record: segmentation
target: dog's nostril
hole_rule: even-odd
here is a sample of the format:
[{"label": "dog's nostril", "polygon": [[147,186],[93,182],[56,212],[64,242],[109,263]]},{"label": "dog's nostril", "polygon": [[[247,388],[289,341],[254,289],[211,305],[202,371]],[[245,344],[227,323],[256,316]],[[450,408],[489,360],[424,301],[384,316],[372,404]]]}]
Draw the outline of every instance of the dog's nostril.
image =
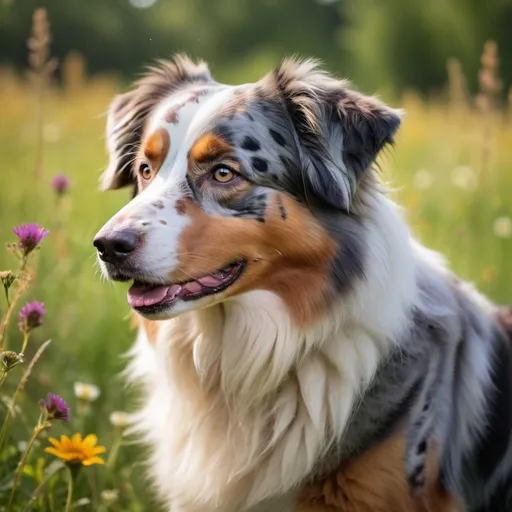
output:
[{"label": "dog's nostril", "polygon": [[104,239],[101,237],[96,237],[93,242],[93,246],[97,249],[98,253],[104,253],[105,251]]},{"label": "dog's nostril", "polygon": [[137,232],[130,230],[122,230],[103,236],[99,236],[94,239],[93,244],[96,248],[101,259],[108,262],[115,263],[119,263],[131,254],[136,249],[139,238]]}]

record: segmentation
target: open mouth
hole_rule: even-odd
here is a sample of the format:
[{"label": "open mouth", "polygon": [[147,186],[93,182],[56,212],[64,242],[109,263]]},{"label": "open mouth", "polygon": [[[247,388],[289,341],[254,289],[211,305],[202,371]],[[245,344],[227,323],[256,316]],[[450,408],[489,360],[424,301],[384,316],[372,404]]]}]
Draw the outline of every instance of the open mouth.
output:
[{"label": "open mouth", "polygon": [[205,275],[199,278],[172,284],[160,285],[145,283],[136,279],[128,291],[127,297],[129,305],[134,309],[142,313],[152,314],[169,309],[173,304],[179,300],[188,301],[196,300],[203,297],[221,292],[233,284],[240,276],[245,266],[245,261],[241,260],[220,269],[215,272]]}]

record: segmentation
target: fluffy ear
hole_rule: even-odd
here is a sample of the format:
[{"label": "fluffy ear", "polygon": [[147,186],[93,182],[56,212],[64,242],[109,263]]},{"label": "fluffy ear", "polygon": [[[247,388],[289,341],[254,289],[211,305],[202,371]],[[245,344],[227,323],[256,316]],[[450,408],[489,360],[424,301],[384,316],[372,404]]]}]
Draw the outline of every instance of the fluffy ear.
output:
[{"label": "fluffy ear", "polygon": [[336,79],[318,68],[316,62],[311,60],[301,61],[287,59],[264,80],[271,82],[283,100],[297,134],[301,165],[305,171],[306,183],[311,193],[334,208],[348,208],[360,179],[369,168],[385,145],[393,143],[393,138],[400,124],[402,112],[388,107],[373,97],[366,96],[350,89],[345,81]]},{"label": "fluffy ear", "polygon": [[157,104],[163,100],[170,93],[182,85],[189,83],[214,83],[213,79],[206,64],[202,62],[195,63],[185,56],[178,55],[171,61],[160,61],[135,83],[130,91],[114,98],[109,108],[107,120],[107,148],[110,161],[108,167],[101,177],[101,186],[102,190],[115,189],[136,183],[135,175],[132,167],[133,160],[142,136],[147,121]]}]

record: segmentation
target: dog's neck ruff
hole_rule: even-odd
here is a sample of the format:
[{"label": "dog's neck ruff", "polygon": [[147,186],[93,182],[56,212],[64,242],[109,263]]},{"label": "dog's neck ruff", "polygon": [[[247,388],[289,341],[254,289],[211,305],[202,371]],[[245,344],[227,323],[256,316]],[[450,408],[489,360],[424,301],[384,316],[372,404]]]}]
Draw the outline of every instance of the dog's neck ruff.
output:
[{"label": "dog's neck ruff", "polygon": [[365,222],[371,256],[367,260],[366,277],[332,307],[314,326],[302,331],[294,326],[284,303],[273,293],[262,291],[250,292],[216,306],[189,313],[161,324],[155,346],[150,345],[143,330],[139,334],[129,375],[144,382],[148,397],[136,420],[137,428],[152,447],[151,470],[163,496],[179,510],[221,510],[225,512],[245,510],[265,500],[287,493],[313,474],[318,464],[340,445],[354,405],[369,384],[382,358],[398,340],[415,299],[414,266],[407,232],[390,202],[380,195],[374,199],[373,214]]}]

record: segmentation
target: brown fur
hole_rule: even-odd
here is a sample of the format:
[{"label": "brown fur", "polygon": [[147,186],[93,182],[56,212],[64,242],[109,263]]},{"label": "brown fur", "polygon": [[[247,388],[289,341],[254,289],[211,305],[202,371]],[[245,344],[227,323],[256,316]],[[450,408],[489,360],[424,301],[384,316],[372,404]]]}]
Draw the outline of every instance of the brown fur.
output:
[{"label": "brown fur", "polygon": [[283,195],[281,201],[287,212],[287,221],[283,221],[277,200],[268,205],[264,223],[257,222],[249,223],[244,219],[210,216],[190,200],[181,199],[181,207],[192,219],[191,225],[185,229],[181,237],[178,251],[180,255],[180,270],[169,277],[169,282],[181,281],[207,274],[242,258],[248,261],[242,277],[219,296],[235,295],[257,288],[273,291],[283,299],[296,323],[302,325],[311,322],[322,309],[330,289],[328,272],[329,264],[335,252],[334,243],[310,212],[295,201]]},{"label": "brown fur", "polygon": [[222,139],[210,133],[203,136],[196,141],[190,150],[189,157],[196,162],[202,163],[215,160],[222,156],[232,152],[232,147]]},{"label": "brown fur", "polygon": [[426,488],[426,496],[417,499],[412,496],[405,474],[404,463],[404,435],[394,435],[384,440],[352,461],[344,465],[336,472],[319,481],[305,487],[296,512],[462,512],[463,510],[453,497],[437,483],[436,458],[432,452],[429,470],[429,483]]},{"label": "brown fur", "polygon": [[145,139],[141,146],[140,155],[137,160],[139,166],[142,161],[147,162],[151,170],[151,177],[148,179],[144,179],[139,174],[138,179],[139,189],[147,187],[158,173],[170,149],[170,140],[168,132],[164,128],[160,128]]}]

